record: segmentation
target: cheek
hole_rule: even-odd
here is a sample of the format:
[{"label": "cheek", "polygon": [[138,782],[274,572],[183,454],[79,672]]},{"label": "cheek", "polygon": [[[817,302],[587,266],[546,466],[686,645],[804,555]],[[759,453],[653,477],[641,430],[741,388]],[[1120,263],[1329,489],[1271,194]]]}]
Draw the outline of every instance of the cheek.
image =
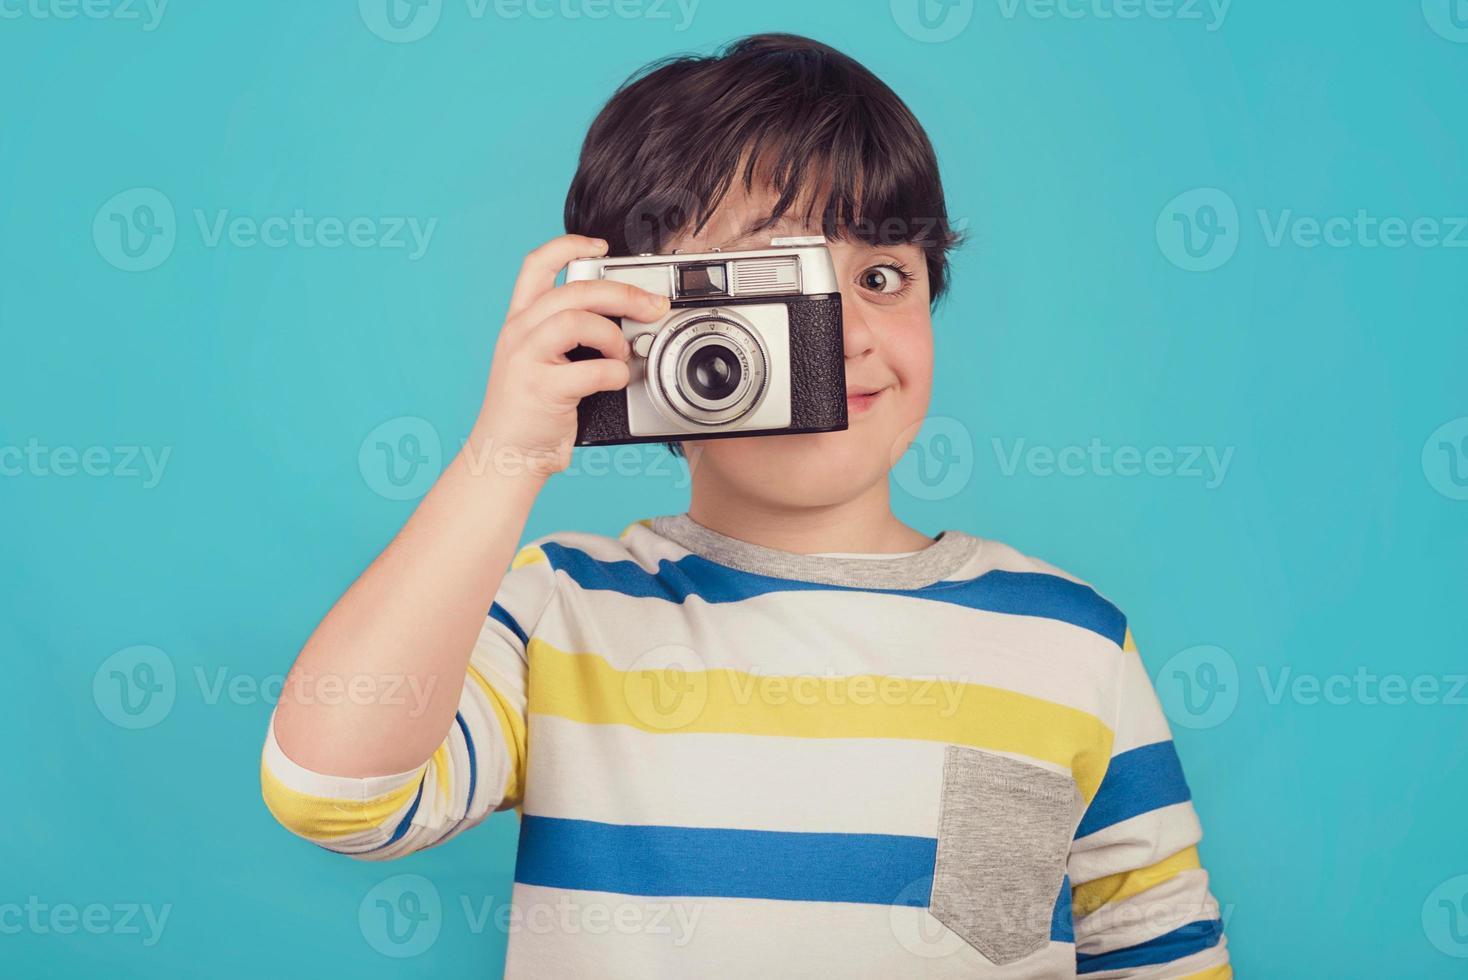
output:
[{"label": "cheek", "polygon": [[930,318],[924,315],[896,325],[888,334],[889,343],[883,346],[888,363],[902,387],[905,401],[919,402],[924,409],[931,391],[934,360],[934,344]]}]

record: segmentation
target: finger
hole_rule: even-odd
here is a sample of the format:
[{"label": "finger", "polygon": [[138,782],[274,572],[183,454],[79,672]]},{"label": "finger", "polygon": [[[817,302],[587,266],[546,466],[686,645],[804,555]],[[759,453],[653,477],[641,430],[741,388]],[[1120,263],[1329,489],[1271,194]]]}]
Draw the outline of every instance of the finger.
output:
[{"label": "finger", "polygon": [[630,347],[620,327],[604,316],[582,310],[563,310],[529,331],[526,342],[526,352],[537,362],[563,363],[566,353],[579,344],[600,351],[604,357],[625,360],[630,354]]},{"label": "finger", "polygon": [[547,241],[529,253],[523,262],[511,296],[507,317],[514,317],[538,298],[553,289],[557,275],[573,258],[602,256],[609,246],[605,240],[579,235],[562,235]]},{"label": "finger", "polygon": [[630,378],[630,367],[626,361],[603,358],[554,365],[547,373],[545,385],[547,395],[553,399],[566,403],[574,403],[594,392],[624,389],[628,385]]},{"label": "finger", "polygon": [[539,323],[564,310],[573,309],[585,310],[606,316],[626,317],[640,321],[653,321],[667,314],[670,305],[668,297],[653,293],[631,284],[608,280],[588,280],[564,284],[539,297],[517,318],[515,324],[507,324],[506,329],[511,332],[524,329],[525,325]]}]

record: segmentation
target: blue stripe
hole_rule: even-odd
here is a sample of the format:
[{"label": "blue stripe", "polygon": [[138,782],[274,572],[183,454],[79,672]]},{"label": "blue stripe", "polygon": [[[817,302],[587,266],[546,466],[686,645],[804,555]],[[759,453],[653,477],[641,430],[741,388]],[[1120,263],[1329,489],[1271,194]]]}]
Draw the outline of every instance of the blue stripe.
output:
[{"label": "blue stripe", "polygon": [[1222,924],[1218,919],[1191,923],[1144,943],[1100,954],[1077,954],[1077,974],[1085,974],[1108,970],[1138,967],[1171,962],[1209,949],[1217,945],[1222,935]]},{"label": "blue stripe", "polygon": [[928,890],[910,887],[933,873],[937,840],[922,837],[872,834],[810,833],[614,824],[528,815],[523,816],[515,877],[515,882],[548,887],[652,896],[721,897],[927,906]]},{"label": "blue stripe", "polygon": [[424,774],[420,779],[418,788],[412,803],[388,840],[374,848],[369,850],[378,850],[386,847],[402,838],[407,832],[421,801],[427,773],[425,768]]},{"label": "blue stripe", "polygon": [[1073,944],[1075,940],[1073,920],[1073,904],[1071,883],[1068,874],[1063,877],[1062,886],[1052,916],[1050,937],[1052,941]]},{"label": "blue stripe", "polygon": [[1077,830],[1076,837],[1081,838],[1138,815],[1167,806],[1188,801],[1191,797],[1174,744],[1170,739],[1121,753],[1113,758],[1099,788]]},{"label": "blue stripe", "polygon": [[[515,882],[545,887],[651,896],[713,897],[897,905],[925,908],[929,905],[937,842],[931,838],[896,835],[792,832],[613,824],[526,814],[522,819]],[[1071,884],[1066,874],[1052,912],[1050,940],[1074,944]]]},{"label": "blue stripe", "polygon": [[469,784],[466,806],[466,814],[470,812],[473,803],[477,777],[476,755],[474,745],[467,725],[461,713],[456,712],[456,720],[465,741],[468,756]]},{"label": "blue stripe", "polygon": [[498,621],[510,629],[523,644],[528,645],[529,641],[528,636],[511,614],[499,602],[492,602],[488,616]]},{"label": "blue stripe", "polygon": [[600,561],[580,550],[549,542],[541,546],[553,568],[565,571],[582,589],[614,591],[635,598],[656,598],[680,604],[693,595],[709,603],[730,603],[769,593],[804,591],[854,591],[891,594],[950,603],[973,609],[1008,614],[1041,617],[1065,622],[1094,632],[1121,646],[1126,632],[1126,618],[1116,607],[1088,587],[1055,575],[994,570],[972,579],[937,583],[910,590],[864,588],[800,581],[741,571],[691,554],[677,560],[661,559],[654,575],[632,560]]}]

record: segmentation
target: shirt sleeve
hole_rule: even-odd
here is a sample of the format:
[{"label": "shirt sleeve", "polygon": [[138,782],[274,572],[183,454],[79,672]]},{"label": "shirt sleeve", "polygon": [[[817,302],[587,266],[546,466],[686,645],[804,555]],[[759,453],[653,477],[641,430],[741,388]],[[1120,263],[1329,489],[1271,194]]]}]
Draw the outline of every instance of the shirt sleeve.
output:
[{"label": "shirt sleeve", "polygon": [[276,742],[273,710],[261,759],[262,795],[269,811],[286,829],[324,848],[364,860],[388,860],[439,844],[480,822],[491,812],[520,805],[525,776],[527,646],[555,594],[555,574],[537,540],[520,549],[503,579],[472,651],[456,715],[444,740],[422,765],[401,773],[363,778],[344,777],[314,772],[291,761]]},{"label": "shirt sleeve", "polygon": [[1104,978],[1224,980],[1232,976],[1219,906],[1210,891],[1208,872],[1202,868],[1197,847],[1203,834],[1160,702],[1128,629],[1123,646],[1115,737],[1108,769],[1077,830],[1069,861],[1078,976]]}]

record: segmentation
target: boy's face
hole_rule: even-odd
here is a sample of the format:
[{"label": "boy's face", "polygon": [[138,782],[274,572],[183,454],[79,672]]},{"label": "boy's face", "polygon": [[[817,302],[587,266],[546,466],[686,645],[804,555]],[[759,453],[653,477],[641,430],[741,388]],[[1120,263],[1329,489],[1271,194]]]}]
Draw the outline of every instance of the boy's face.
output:
[{"label": "boy's face", "polygon": [[[836,432],[687,441],[681,443],[693,474],[694,492],[714,496],[733,494],[773,508],[827,506],[853,499],[879,485],[915,436],[930,402],[933,361],[933,346],[925,252],[916,245],[870,246],[856,240],[828,242],[842,297],[849,428]],[[769,215],[777,196],[768,187],[747,193],[737,179],[710,220],[698,234],[681,236],[666,247],[686,251],[768,247],[771,237],[821,234],[788,215],[773,227],[752,234],[746,231]],[[852,397],[855,393],[876,391],[875,395]]]}]

